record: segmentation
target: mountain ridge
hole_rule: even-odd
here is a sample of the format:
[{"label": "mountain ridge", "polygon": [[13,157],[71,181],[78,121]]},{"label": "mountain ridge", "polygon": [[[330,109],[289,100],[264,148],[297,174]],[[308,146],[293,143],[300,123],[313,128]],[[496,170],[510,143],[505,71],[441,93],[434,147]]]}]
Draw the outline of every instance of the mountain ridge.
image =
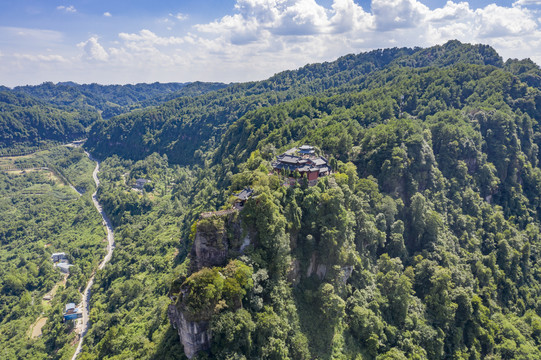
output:
[{"label": "mountain ridge", "polygon": [[[232,85],[227,89],[187,101],[177,99],[151,110],[139,112],[119,118],[106,123],[98,123],[91,131],[88,143],[89,148],[100,156],[114,153],[129,158],[140,158],[156,151],[167,154],[172,161],[182,164],[193,163],[194,154],[197,149],[205,151],[213,147],[209,129],[218,129],[222,133],[225,128],[248,112],[261,107],[269,106],[326,91],[329,95],[352,82],[357,81],[365,76],[394,66],[406,68],[426,67],[431,64],[444,67],[457,63],[468,63],[504,67],[502,58],[490,46],[462,44],[457,41],[451,41],[441,46],[436,46],[426,49],[397,48],[373,51],[356,55],[346,55],[333,62],[307,65],[295,71],[285,71],[263,81]],[[99,139],[106,139],[105,133],[109,133],[116,140],[101,144]],[[122,149],[124,141],[134,150],[131,154]],[[419,62],[419,56],[426,58],[432,53],[431,59]],[[201,115],[203,103],[208,114]],[[176,141],[180,136],[185,140],[180,144]],[[195,107],[190,113],[185,110],[190,107]],[[534,67],[535,73],[539,74],[539,67]],[[238,101],[238,97],[242,97],[242,102]],[[150,123],[147,119],[153,119]]]}]

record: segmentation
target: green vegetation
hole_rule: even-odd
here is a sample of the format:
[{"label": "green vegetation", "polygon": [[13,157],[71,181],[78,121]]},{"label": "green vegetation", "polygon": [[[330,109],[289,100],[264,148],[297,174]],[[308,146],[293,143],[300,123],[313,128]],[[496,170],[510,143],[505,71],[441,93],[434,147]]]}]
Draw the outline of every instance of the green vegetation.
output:
[{"label": "green vegetation", "polygon": [[[391,49],[345,56],[331,63],[309,65],[298,70],[278,74],[266,81],[232,85],[217,91],[181,97],[158,106],[93,123],[86,147],[103,158],[98,197],[115,226],[117,247],[110,263],[98,273],[92,291],[91,326],[80,359],[175,359],[184,357],[177,331],[171,327],[166,313],[171,302],[191,321],[203,323],[213,332],[208,352],[199,352],[197,359],[533,359],[541,357],[541,170],[539,166],[541,83],[541,69],[529,60],[510,60],[505,63],[491,47],[453,42],[427,49]],[[309,188],[305,182],[285,187],[282,176],[271,172],[271,161],[280,153],[299,144],[311,144],[327,156],[334,172]],[[208,245],[227,252],[225,263],[198,269],[192,245],[198,234],[208,239]],[[250,186],[255,194],[235,217],[199,219],[200,212],[230,208],[233,193]],[[75,183],[85,183],[70,171],[83,160],[82,154],[63,149],[54,163]],[[56,185],[32,180],[24,194],[54,191]],[[243,233],[227,250],[219,235],[234,228]],[[139,178],[151,180],[142,191],[132,190],[132,184]],[[1,337],[14,322],[8,317],[0,326]],[[250,239],[241,252],[238,248],[245,238]],[[11,276],[12,287],[21,276]]]},{"label": "green vegetation", "polygon": [[137,109],[157,105],[178,97],[192,97],[223,88],[228,85],[217,83],[204,83],[198,82],[185,84],[175,83],[160,84],[112,85],[105,86],[96,84],[82,85],[71,83],[62,83],[54,84],[49,82],[36,86],[22,86],[11,89],[0,86],[0,155],[22,155],[70,141],[85,138],[88,127],[98,120],[105,119]]},{"label": "green vegetation", "polygon": [[[61,147],[31,156],[10,159],[12,166],[27,168],[22,171],[0,171],[0,350],[0,358],[5,359],[36,358],[65,359],[70,357],[74,350],[71,344],[75,337],[72,323],[61,323],[65,303],[72,302],[78,303],[80,299],[78,289],[84,287],[92,271],[105,251],[104,240],[105,235],[100,216],[94,209],[89,194],[81,197],[64,183],[50,168],[62,169],[66,179],[78,185],[90,182],[94,166],[81,150]],[[65,252],[73,265],[70,269],[70,275],[65,285],[61,282],[63,275],[54,267],[50,257],[53,252]],[[47,318],[41,337],[34,339],[30,338],[31,327],[40,316]],[[57,285],[55,297],[51,301],[42,300],[43,296]],[[49,169],[41,170],[31,167],[32,164],[47,165]]]},{"label": "green vegetation", "polygon": [[227,86],[225,84],[196,82],[192,83],[166,83],[114,85],[84,84],[80,85],[72,82],[56,83],[47,82],[37,86],[21,86],[13,88],[12,92],[16,94],[26,94],[61,108],[72,108],[94,112],[99,112],[102,118],[106,119],[139,108],[156,105],[181,96],[193,96],[220,89]]},{"label": "green vegetation", "polygon": [[7,92],[0,92],[0,150],[2,154],[19,154],[42,147],[49,146],[53,143],[63,142],[84,137],[85,131],[83,118],[92,121],[97,119],[98,115],[87,112],[59,109],[48,105],[22,94],[14,94]]}]

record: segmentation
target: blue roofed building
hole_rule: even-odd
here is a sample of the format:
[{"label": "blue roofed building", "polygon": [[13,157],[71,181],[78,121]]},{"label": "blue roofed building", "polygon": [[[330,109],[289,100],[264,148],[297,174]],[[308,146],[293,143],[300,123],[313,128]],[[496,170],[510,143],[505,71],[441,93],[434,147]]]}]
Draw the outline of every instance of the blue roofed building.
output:
[{"label": "blue roofed building", "polygon": [[73,320],[75,320],[82,317],[82,312],[78,309],[74,303],[70,303],[66,304],[65,309],[63,316],[64,321]]}]

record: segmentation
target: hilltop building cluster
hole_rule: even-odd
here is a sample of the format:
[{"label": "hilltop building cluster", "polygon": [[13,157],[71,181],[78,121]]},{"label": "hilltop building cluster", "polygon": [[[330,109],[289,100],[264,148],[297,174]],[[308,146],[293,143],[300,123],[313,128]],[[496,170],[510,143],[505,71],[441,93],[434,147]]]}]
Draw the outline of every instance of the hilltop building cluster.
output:
[{"label": "hilltop building cluster", "polygon": [[316,155],[314,147],[309,145],[304,145],[298,148],[293,148],[278,156],[276,160],[272,164],[274,171],[285,175],[290,178],[290,183],[297,181],[293,175],[298,172],[300,178],[307,178],[309,186],[314,186],[320,177],[329,175],[331,171],[328,161],[325,157]]},{"label": "hilltop building cluster", "polygon": [[[293,148],[278,156],[272,164],[274,172],[286,176],[288,179],[284,185],[293,185],[303,179],[308,180],[308,186],[312,186],[316,185],[319,178],[330,174],[331,170],[328,160],[324,157],[316,154],[314,147],[309,145],[301,145],[303,146]],[[200,219],[224,216],[243,209],[247,201],[254,196],[254,190],[247,186],[238,193],[234,194],[235,199],[232,208],[216,211],[204,212],[200,214]]]}]

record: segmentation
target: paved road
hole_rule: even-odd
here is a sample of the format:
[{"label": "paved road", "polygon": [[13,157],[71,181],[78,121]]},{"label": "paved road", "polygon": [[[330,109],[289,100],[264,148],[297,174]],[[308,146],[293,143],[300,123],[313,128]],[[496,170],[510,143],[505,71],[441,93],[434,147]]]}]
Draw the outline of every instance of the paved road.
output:
[{"label": "paved road", "polygon": [[[97,199],[97,189],[99,185],[99,180],[97,175],[99,171],[99,162],[95,159],[87,152],[85,152],[90,159],[96,162],[96,166],[93,172],[93,178],[96,184],[96,191],[92,195],[92,200],[96,208],[102,217],[104,225],[107,231],[107,238],[108,242],[107,249],[107,253],[102,261],[98,266],[98,270],[103,269],[107,262],[111,259],[115,246],[113,230],[113,227],[109,219],[103,210]],[[91,288],[94,281],[95,271],[91,276],[83,292],[83,298],[80,307],[82,310],[83,315],[82,319],[78,321],[77,329],[80,334],[80,339],[76,350],[71,360],[75,360],[81,351],[84,338],[88,330],[88,323],[90,308]]]}]

